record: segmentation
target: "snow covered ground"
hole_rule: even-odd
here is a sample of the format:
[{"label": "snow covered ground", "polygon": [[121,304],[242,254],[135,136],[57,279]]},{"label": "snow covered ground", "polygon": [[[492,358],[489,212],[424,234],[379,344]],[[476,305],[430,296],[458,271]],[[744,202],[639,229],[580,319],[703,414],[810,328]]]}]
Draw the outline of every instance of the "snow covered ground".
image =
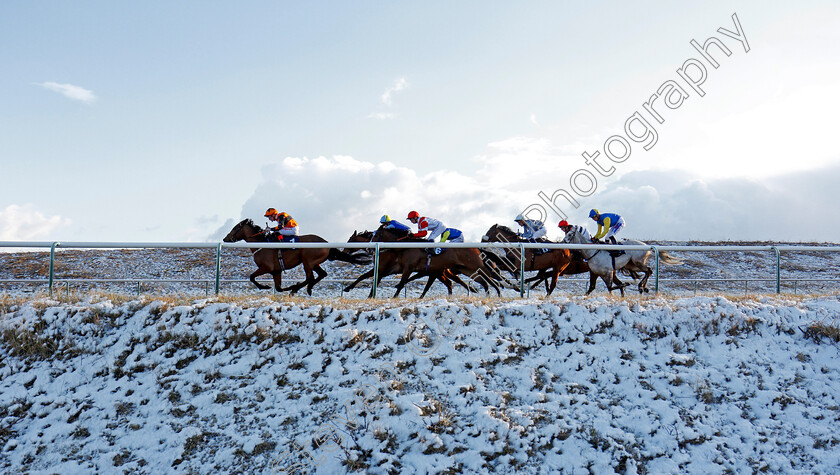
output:
[{"label": "snow covered ground", "polygon": [[[85,292],[93,288],[113,292],[153,294],[189,294],[197,296],[213,293],[215,281],[215,250],[182,250],[150,249],[146,250],[59,250],[55,261],[56,289]],[[661,265],[660,290],[670,295],[694,296],[705,293],[735,295],[775,292],[775,255],[771,252],[673,252],[675,256],[686,261],[682,266]],[[840,291],[840,252],[813,252],[782,253],[782,291],[789,293],[819,293]],[[19,253],[0,253],[0,292],[30,294],[44,291],[49,273],[49,252],[23,252]],[[233,282],[246,280],[256,268],[247,249],[226,249],[222,259],[222,292],[241,294],[268,295],[273,291],[259,291],[249,282]],[[323,265],[330,275],[315,288],[315,297],[366,297],[370,288],[370,279],[351,292],[344,295],[340,290],[370,267],[351,265],[339,262],[328,262]],[[560,295],[579,295],[587,288],[587,275],[561,277],[557,291]],[[417,297],[422,289],[424,280],[408,285],[405,296]],[[116,283],[64,281],[68,279],[127,279],[131,282]],[[286,272],[284,283],[303,278],[302,267]],[[379,295],[391,297],[395,280],[386,281]],[[694,245],[716,244],[696,242],[650,242],[655,244]],[[41,279],[40,283],[17,283],[1,282],[10,279]],[[432,295],[444,295],[446,290],[438,283],[432,287]],[[764,242],[728,242],[719,244],[770,245]],[[809,282],[803,279],[833,279],[834,282]],[[509,290],[504,294],[509,297],[519,296],[517,291]],[[532,291],[533,296],[544,294],[540,286]],[[466,295],[466,290],[456,287],[455,294]],[[191,280],[195,282],[162,282],[162,280]],[[598,292],[605,293],[603,283],[598,283]],[[727,281],[711,281],[707,279],[732,279]],[[138,290],[138,280],[154,280],[141,282]]]},{"label": "snow covered ground", "polygon": [[582,297],[516,300],[444,299],[381,301],[231,297],[208,299],[164,297],[135,299],[106,294],[59,301],[6,294],[0,299],[0,470],[5,473],[222,472],[289,473],[558,473],[836,473],[840,463],[840,360],[837,338],[840,303],[837,297]]}]

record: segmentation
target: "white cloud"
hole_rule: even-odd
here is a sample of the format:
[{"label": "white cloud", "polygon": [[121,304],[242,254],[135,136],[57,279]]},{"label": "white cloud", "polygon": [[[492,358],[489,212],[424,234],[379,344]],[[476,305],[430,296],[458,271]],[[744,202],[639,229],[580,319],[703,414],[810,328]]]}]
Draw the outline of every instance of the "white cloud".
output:
[{"label": "white cloud", "polygon": [[628,173],[582,202],[580,209],[572,213],[576,222],[594,229],[594,222],[587,218],[589,209],[596,208],[603,212],[616,212],[626,218],[627,226],[622,233],[627,237],[646,239],[725,241],[729,240],[814,241],[837,241],[840,234],[840,222],[832,217],[831,205],[835,202],[834,189],[840,178],[840,166],[834,166],[760,180],[745,178],[708,179],[685,171],[641,171]]},{"label": "white cloud", "polygon": [[[408,87],[408,83],[405,77],[401,77],[395,81],[393,85],[386,89],[386,91],[382,94],[380,98],[383,105],[388,108],[393,107],[393,95],[402,91]],[[367,115],[367,118],[370,118],[378,120],[391,120],[397,116],[391,112],[374,112]]]},{"label": "white cloud", "polygon": [[366,117],[371,118],[379,120],[387,120],[395,118],[395,114],[393,113],[386,113],[381,112],[377,113],[371,113]]},{"label": "white cloud", "polygon": [[443,171],[422,175],[411,169],[384,162],[376,164],[345,157],[289,158],[264,166],[262,170],[263,180],[243,207],[242,215],[261,221],[264,210],[271,206],[289,212],[299,222],[303,233],[316,233],[329,240],[338,241],[345,239],[355,230],[376,228],[380,215],[389,214],[402,221],[410,210],[414,209],[442,220],[450,226],[461,229],[474,239],[482,235],[497,216],[489,214],[503,209],[501,216],[514,215],[518,199],[515,193],[493,189],[476,179],[455,172]]},{"label": "white cloud", "polygon": [[33,205],[16,205],[12,204],[0,211],[0,240],[13,241],[27,241],[48,239],[57,228],[67,226],[72,222],[60,216],[47,217],[42,213],[34,209]]},{"label": "white cloud", "polygon": [[393,99],[392,98],[393,95],[405,89],[408,85],[407,81],[403,76],[395,81],[393,85],[386,90],[382,95],[381,98],[382,103],[388,107],[392,106]]},{"label": "white cloud", "polygon": [[70,84],[62,84],[54,82],[45,82],[37,84],[37,85],[51,91],[59,93],[70,99],[86,103],[93,103],[97,98],[93,92],[82,87]]}]

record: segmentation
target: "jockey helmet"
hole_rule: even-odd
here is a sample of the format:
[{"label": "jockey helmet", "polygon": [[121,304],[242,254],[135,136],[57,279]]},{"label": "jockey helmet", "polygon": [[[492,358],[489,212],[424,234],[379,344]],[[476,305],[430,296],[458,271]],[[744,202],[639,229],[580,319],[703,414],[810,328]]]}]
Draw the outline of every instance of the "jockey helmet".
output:
[{"label": "jockey helmet", "polygon": [[392,220],[389,215],[383,215],[380,220],[380,223],[385,224],[386,224],[392,221]]},{"label": "jockey helmet", "polygon": [[518,214],[514,219],[515,222],[524,221],[525,219],[525,218],[522,214]]},{"label": "jockey helmet", "polygon": [[563,220],[559,222],[558,227],[562,228],[565,227],[569,226],[569,223],[565,220]]},{"label": "jockey helmet", "polygon": [[277,211],[276,209],[272,207],[273,208],[268,208],[264,216],[267,217],[273,216],[279,213]]},{"label": "jockey helmet", "polygon": [[596,209],[592,209],[589,214],[590,219],[591,218],[594,218],[600,216],[600,214],[598,210]]},{"label": "jockey helmet", "polygon": [[416,211],[410,211],[407,217],[407,219],[418,218],[419,220],[420,216],[419,213]]}]

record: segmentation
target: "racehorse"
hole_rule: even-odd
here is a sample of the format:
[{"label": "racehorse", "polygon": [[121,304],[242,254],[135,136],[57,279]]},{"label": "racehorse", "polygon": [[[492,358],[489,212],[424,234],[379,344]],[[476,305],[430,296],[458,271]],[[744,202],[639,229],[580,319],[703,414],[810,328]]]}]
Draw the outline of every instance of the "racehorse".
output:
[{"label": "racehorse", "polygon": [[[289,290],[292,295],[305,286],[309,295],[313,294],[311,289],[328,274],[320,265],[327,260],[337,260],[357,264],[365,264],[369,262],[366,257],[354,256],[336,249],[316,248],[294,249],[257,248],[251,250],[254,261],[258,267],[250,276],[250,281],[259,289],[266,289],[271,288],[256,281],[256,277],[266,274],[271,274],[274,280],[275,290],[279,292]],[[223,238],[223,242],[235,242],[243,240],[247,242],[267,242],[266,231],[249,219],[244,219],[239,223]],[[282,274],[284,270],[291,269],[302,264],[306,275],[306,281],[282,289]],[[313,234],[299,236],[299,242],[326,243],[325,239]],[[319,275],[313,278],[313,271]]]},{"label": "racehorse", "polygon": [[[616,271],[620,269],[627,269],[631,271],[641,272],[645,274],[638,284],[638,289],[640,293],[650,292],[646,284],[653,271],[647,263],[653,252],[652,250],[626,250],[623,254],[613,257],[609,251],[597,249],[582,250],[592,273],[596,274],[603,279],[609,291],[619,288],[624,297],[624,286],[613,286],[613,279]],[[564,242],[579,244],[591,244],[592,242],[581,234],[576,228],[564,237]],[[684,262],[664,252],[659,252],[659,262],[670,265],[679,265]],[[631,245],[647,245],[643,242],[629,239],[622,239],[622,244]],[[595,287],[591,287],[585,294],[590,294]]]},{"label": "racehorse", "polygon": [[[482,258],[478,249],[470,248],[455,248],[447,249],[440,254],[431,254],[424,249],[416,248],[392,249],[396,255],[402,277],[396,287],[395,299],[403,287],[410,279],[411,272],[421,272],[427,274],[430,278],[421,294],[421,299],[429,289],[433,281],[432,276],[436,277],[448,270],[455,274],[464,274],[475,280],[489,293],[490,286],[494,288],[501,297],[500,287],[496,280],[501,277],[498,271],[486,263]],[[374,234],[373,241],[378,242],[390,242],[398,240],[404,242],[429,242],[423,239],[408,238],[406,233],[380,227]]]},{"label": "racehorse", "polygon": [[[547,288],[547,295],[550,295],[556,286],[558,277],[567,269],[571,262],[571,255],[568,249],[555,249],[538,255],[534,249],[526,249],[524,259],[525,271],[546,271],[551,278],[551,281]],[[482,238],[482,241],[497,242],[522,242],[514,231],[504,225],[494,224]],[[521,266],[520,253],[517,249],[505,248],[505,256],[508,262],[505,268],[517,275]]]},{"label": "racehorse", "polygon": [[[401,269],[398,260],[398,254],[389,249],[382,249],[379,254],[377,286],[383,277],[399,273]],[[457,282],[469,290],[471,290],[464,281],[447,270],[444,274],[437,276],[429,276],[430,280],[436,278],[442,282],[447,288],[449,295],[453,293],[452,285],[451,281]],[[349,238],[348,242],[371,242],[374,237],[375,232],[365,230],[361,233],[354,231],[353,235]],[[347,293],[362,281],[372,277],[376,273],[374,268],[361,275],[352,283],[343,290]],[[418,273],[411,277],[410,281],[418,279],[429,274],[425,273]],[[373,298],[373,288],[372,286],[368,298]],[[408,234],[407,232],[396,240],[404,239]]]}]

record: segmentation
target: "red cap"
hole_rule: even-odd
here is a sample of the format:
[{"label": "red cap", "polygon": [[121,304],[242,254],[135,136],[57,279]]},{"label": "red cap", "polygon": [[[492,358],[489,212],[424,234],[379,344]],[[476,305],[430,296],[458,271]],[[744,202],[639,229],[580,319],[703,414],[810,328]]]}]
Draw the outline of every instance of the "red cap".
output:
[{"label": "red cap", "polygon": [[420,217],[418,212],[416,211],[412,211],[408,213],[407,219],[418,218]]},{"label": "red cap", "polygon": [[559,222],[558,227],[564,227],[569,226],[569,223],[565,220],[563,220]]}]

